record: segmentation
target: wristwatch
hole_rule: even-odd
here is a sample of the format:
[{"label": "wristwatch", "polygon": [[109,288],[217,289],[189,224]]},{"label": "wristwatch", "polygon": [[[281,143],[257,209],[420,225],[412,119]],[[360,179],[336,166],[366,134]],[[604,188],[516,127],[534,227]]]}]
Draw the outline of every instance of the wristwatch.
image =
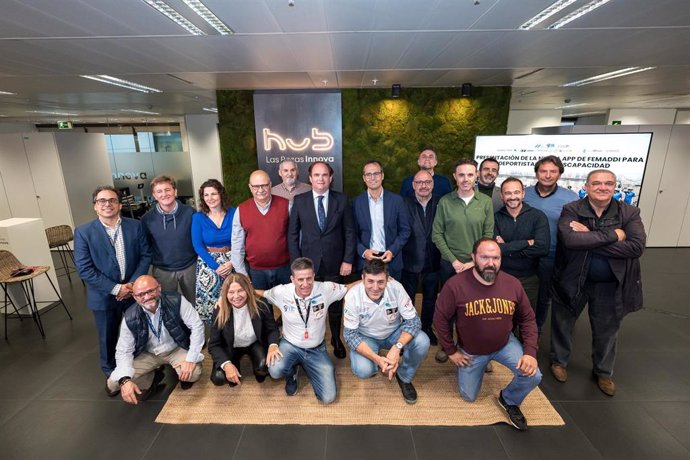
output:
[{"label": "wristwatch", "polygon": [[402,354],[404,345],[400,342],[397,342],[395,345],[395,346],[400,352],[400,354]]},{"label": "wristwatch", "polygon": [[121,387],[126,383],[131,380],[131,377],[127,376],[123,377],[118,380],[118,385]]}]

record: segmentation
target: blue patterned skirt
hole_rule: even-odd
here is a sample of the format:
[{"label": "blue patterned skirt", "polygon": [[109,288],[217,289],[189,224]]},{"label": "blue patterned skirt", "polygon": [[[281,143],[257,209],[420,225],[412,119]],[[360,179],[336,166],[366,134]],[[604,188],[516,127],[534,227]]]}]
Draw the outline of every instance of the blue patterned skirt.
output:
[{"label": "blue patterned skirt", "polygon": [[[215,307],[215,305],[219,298],[221,293],[222,284],[224,280],[199,257],[197,260],[196,271],[196,309],[201,319],[206,323],[210,323]],[[230,261],[230,252],[226,253],[210,253],[210,256],[220,265]]]}]

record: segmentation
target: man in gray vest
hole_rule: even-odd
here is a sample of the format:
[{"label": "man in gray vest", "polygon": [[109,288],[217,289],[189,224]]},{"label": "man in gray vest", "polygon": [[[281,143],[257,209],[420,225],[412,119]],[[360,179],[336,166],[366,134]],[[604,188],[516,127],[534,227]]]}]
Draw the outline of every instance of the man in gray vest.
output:
[{"label": "man in gray vest", "polygon": [[124,315],[116,348],[116,367],[106,383],[112,392],[120,388],[122,400],[133,405],[147,399],[152,394],[163,377],[161,366],[169,363],[177,373],[182,389],[187,390],[200,378],[203,358],[201,351],[204,341],[204,326],[192,304],[177,292],[162,292],[159,283],[150,275],[142,275],[134,282],[132,290],[136,303],[127,309]]}]

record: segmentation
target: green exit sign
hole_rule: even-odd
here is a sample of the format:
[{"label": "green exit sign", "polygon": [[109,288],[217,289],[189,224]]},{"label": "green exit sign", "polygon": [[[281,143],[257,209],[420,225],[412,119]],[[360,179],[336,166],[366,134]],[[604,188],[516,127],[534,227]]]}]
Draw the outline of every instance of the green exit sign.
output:
[{"label": "green exit sign", "polygon": [[622,125],[622,124],[621,120],[613,120],[611,124],[614,125]]},{"label": "green exit sign", "polygon": [[58,129],[72,129],[73,127],[72,122],[70,121],[58,121],[57,123]]}]

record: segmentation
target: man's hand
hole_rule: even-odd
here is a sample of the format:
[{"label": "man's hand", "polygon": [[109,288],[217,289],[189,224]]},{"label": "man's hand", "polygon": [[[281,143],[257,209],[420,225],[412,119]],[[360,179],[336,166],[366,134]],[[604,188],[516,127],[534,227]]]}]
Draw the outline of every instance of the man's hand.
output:
[{"label": "man's hand", "polygon": [[268,368],[269,367],[276,363],[283,358],[283,356],[277,344],[271,344],[269,347],[266,360]]},{"label": "man's hand", "polygon": [[179,381],[189,381],[196,366],[196,363],[187,361],[183,362],[174,367],[178,374]]},{"label": "man's hand", "polygon": [[523,376],[530,377],[535,376],[537,371],[538,367],[537,361],[534,357],[527,355],[523,355],[519,360],[516,367],[522,374]]},{"label": "man's hand", "polygon": [[627,237],[625,231],[621,229],[615,229],[614,231],[616,232],[619,241],[625,241]]},{"label": "man's hand", "polygon": [[349,276],[352,272],[352,264],[350,263],[342,262],[340,268],[339,274],[342,276]]},{"label": "man's hand", "polygon": [[239,373],[237,368],[230,362],[228,362],[223,369],[225,373],[226,380],[231,383],[240,384],[241,375]]},{"label": "man's hand", "polygon": [[381,256],[377,256],[378,252],[371,249],[368,249],[364,251],[363,258],[367,260],[380,259],[383,257]]},{"label": "man's hand", "polygon": [[379,368],[380,368],[382,373],[386,373],[395,365],[386,357],[382,356],[378,356],[376,359],[376,363]]},{"label": "man's hand", "polygon": [[465,367],[471,364],[473,360],[473,358],[459,351],[458,351],[448,356],[449,360],[458,367]]},{"label": "man's hand", "polygon": [[232,262],[228,261],[221,265],[215,270],[218,275],[223,278],[227,277],[232,271]]},{"label": "man's hand", "polygon": [[386,250],[381,258],[382,261],[386,263],[387,263],[391,262],[394,257],[394,255],[390,250]]},{"label": "man's hand", "polygon": [[500,235],[496,237],[495,240],[497,243],[502,244],[506,242],[504,240]]},{"label": "man's hand", "polygon": [[122,284],[120,285],[120,289],[116,297],[116,300],[120,301],[125,299],[131,297],[133,290],[133,284],[131,283],[125,283],[127,284]]},{"label": "man's hand", "polygon": [[391,364],[387,372],[387,376],[390,381],[393,377],[400,363],[400,351],[396,346],[390,348],[385,359]]},{"label": "man's hand", "polygon": [[572,230],[576,232],[589,232],[590,230],[588,227],[581,223],[576,221],[571,221],[569,225]]},{"label": "man's hand", "polygon": [[460,273],[473,267],[474,267],[474,262],[463,263],[456,259],[452,264],[454,269],[456,273]]},{"label": "man's hand", "polygon": [[528,241],[527,239],[528,246],[533,246],[535,242],[535,240],[533,239],[529,239]]},{"label": "man's hand", "polygon": [[137,405],[138,403],[137,395],[140,395],[142,392],[132,380],[128,380],[125,384],[121,386],[120,391],[121,389],[121,396],[124,401],[130,404]]}]

